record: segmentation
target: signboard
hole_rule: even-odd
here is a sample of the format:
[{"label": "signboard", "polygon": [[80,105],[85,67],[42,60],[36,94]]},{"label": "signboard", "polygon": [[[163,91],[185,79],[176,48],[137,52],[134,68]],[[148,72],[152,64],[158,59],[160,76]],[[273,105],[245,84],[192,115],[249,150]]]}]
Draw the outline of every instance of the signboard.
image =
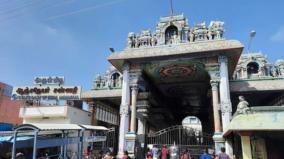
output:
[{"label": "signboard", "polygon": [[107,137],[105,136],[89,136],[85,138],[85,142],[102,142],[106,141]]},{"label": "signboard", "polygon": [[12,99],[15,100],[78,100],[80,99],[81,87],[77,86],[26,86],[24,87],[14,87],[12,93]]},{"label": "signboard", "polygon": [[64,83],[64,77],[62,76],[41,76],[39,77],[35,77],[34,80],[34,84],[37,85],[63,85]]}]

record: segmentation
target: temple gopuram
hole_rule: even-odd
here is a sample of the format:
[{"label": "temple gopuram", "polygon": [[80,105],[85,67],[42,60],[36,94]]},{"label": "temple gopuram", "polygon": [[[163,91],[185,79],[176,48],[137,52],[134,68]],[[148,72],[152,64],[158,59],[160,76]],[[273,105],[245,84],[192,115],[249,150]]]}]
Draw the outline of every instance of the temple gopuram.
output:
[{"label": "temple gopuram", "polygon": [[[168,147],[176,145],[181,153],[186,148],[194,158],[198,158],[204,148],[216,153],[220,152],[221,147],[226,147],[226,153],[232,157],[247,159],[266,159],[270,156],[280,157],[284,155],[284,106],[284,60],[278,60],[271,64],[262,52],[248,53],[243,52],[244,45],[238,40],[225,38],[224,27],[224,21],[211,21],[208,25],[205,22],[190,26],[187,18],[183,15],[174,15],[160,18],[155,31],[144,30],[140,33],[129,32],[125,50],[114,52],[107,58],[111,65],[103,75],[97,75],[93,82],[93,89],[82,93],[82,99],[89,104],[89,110],[92,114],[92,124],[113,127],[113,133],[109,134],[112,138],[105,146],[111,148],[120,156],[126,149],[133,158],[144,158],[145,148],[155,145],[161,148],[164,144]],[[195,128],[182,124],[186,117],[192,125],[201,123],[201,127]]]}]

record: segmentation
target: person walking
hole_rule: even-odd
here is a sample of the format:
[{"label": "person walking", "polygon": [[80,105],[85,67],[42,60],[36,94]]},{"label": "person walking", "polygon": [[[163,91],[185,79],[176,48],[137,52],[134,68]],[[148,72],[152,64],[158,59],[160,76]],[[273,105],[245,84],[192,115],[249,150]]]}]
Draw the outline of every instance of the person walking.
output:
[{"label": "person walking", "polygon": [[228,156],[225,152],[225,148],[223,147],[221,148],[221,152],[218,156],[218,159],[230,159],[229,154]]},{"label": "person walking", "polygon": [[190,153],[189,155],[187,148],[182,154],[180,157],[180,159],[191,159]]},{"label": "person walking", "polygon": [[201,155],[199,159],[211,159],[211,157],[208,153],[206,148],[204,151],[203,149],[203,154]]},{"label": "person walking", "polygon": [[158,149],[157,145],[154,145],[151,151],[152,151],[153,159],[159,159],[159,147]]},{"label": "person walking", "polygon": [[153,155],[150,149],[148,147],[147,150],[145,157],[147,159],[152,159]]},{"label": "person walking", "polygon": [[103,151],[101,150],[98,154],[95,159],[103,159]]},{"label": "person walking", "polygon": [[128,154],[128,151],[124,151],[123,155],[121,159],[131,159]]},{"label": "person walking", "polygon": [[218,155],[214,152],[211,154],[211,158],[214,159],[218,159]]},{"label": "person walking", "polygon": [[113,159],[113,157],[111,153],[109,152],[107,152],[105,156],[104,155],[103,159]]},{"label": "person walking", "polygon": [[167,145],[163,145],[162,149],[161,150],[161,159],[167,159],[169,152],[166,146]]}]

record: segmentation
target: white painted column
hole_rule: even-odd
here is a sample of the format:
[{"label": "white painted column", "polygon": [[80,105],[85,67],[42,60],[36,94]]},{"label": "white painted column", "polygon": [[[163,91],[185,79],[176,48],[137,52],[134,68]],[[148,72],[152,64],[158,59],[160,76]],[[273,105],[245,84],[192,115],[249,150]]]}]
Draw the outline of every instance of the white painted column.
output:
[{"label": "white painted column", "polygon": [[129,127],[129,103],[130,97],[129,78],[129,63],[128,65],[127,63],[123,65],[123,74],[122,89],[122,93],[120,109],[120,118],[119,137],[119,145],[118,150],[119,150],[118,154],[122,156],[123,152],[126,148],[125,149],[126,144],[125,140],[125,136],[128,131]]},{"label": "white painted column", "polygon": [[[223,131],[226,130],[226,129],[229,124],[232,117],[232,106],[230,96],[229,84],[228,69],[228,60],[226,56],[219,56],[220,70],[220,100],[222,116],[222,123]],[[225,145],[227,155],[228,153],[231,157],[233,156],[233,152],[232,145],[230,141],[226,140]]]},{"label": "white painted column", "polygon": [[138,119],[138,127],[137,134],[140,135],[145,134],[146,120],[144,119]]},{"label": "white painted column", "polygon": [[252,159],[252,154],[251,147],[250,136],[241,136],[242,154],[243,158],[244,159]]},{"label": "white painted column", "polygon": [[132,87],[131,85],[131,121],[130,128],[130,132],[135,133],[136,131],[136,113],[137,113],[136,109],[137,97],[138,91],[138,87],[137,85],[133,85]]}]

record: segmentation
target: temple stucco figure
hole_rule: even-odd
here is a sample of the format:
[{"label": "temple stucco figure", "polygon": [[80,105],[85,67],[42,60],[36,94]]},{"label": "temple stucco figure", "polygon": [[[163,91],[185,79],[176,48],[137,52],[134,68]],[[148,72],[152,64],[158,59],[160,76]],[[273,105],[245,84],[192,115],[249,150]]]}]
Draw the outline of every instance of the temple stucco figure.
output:
[{"label": "temple stucco figure", "polygon": [[150,30],[143,30],[140,35],[130,32],[128,35],[127,48],[132,48],[149,47],[159,45],[164,45],[184,43],[201,41],[206,40],[216,40],[223,39],[224,35],[224,22],[218,21],[212,21],[208,27],[207,27],[205,22],[199,23],[194,26],[195,27],[190,28],[188,23],[188,19],[181,15],[174,15],[176,16],[161,17],[159,22],[156,27],[156,29],[152,35]]},{"label": "temple stucco figure", "polygon": [[278,76],[284,77],[284,60],[280,59],[278,60],[277,60],[275,64],[278,74]]},{"label": "temple stucco figure", "polygon": [[209,40],[214,40],[223,39],[224,29],[224,22],[218,21],[211,21],[209,26],[208,28],[208,32],[210,32],[210,36],[212,37],[209,37]]},{"label": "temple stucco figure", "polygon": [[207,23],[204,22],[196,24],[193,30],[194,35],[195,37],[193,38],[197,41],[207,40],[207,34],[208,30],[207,29],[206,24]]},{"label": "temple stucco figure", "polygon": [[135,33],[131,32],[128,34],[128,40],[127,38],[128,43],[127,44],[128,48],[134,48],[135,46],[135,40],[136,36],[135,38]]},{"label": "temple stucco figure", "polygon": [[275,64],[270,64],[268,61],[266,56],[259,52],[255,53],[243,54],[240,58],[234,74],[235,79],[247,79],[251,78],[255,79],[271,77],[284,77],[284,60],[280,59],[275,62]]},{"label": "temple stucco figure", "polygon": [[258,53],[254,53],[244,54],[241,56],[239,60],[234,74],[236,74],[233,76],[237,79],[248,79],[253,78],[253,79],[270,77],[274,77],[278,76],[277,73],[277,67],[276,70],[275,68],[276,72],[272,72],[274,71],[274,66],[269,63],[266,57],[266,56],[259,52]]},{"label": "temple stucco figure", "polygon": [[99,74],[95,77],[93,89],[107,89],[120,88],[122,85],[122,77],[121,73],[115,68],[116,67],[110,66],[108,70],[105,72],[104,76],[99,75]]},{"label": "temple stucco figure", "polygon": [[139,48],[140,44],[139,38],[138,34],[135,39],[135,48]]},{"label": "temple stucco figure", "polygon": [[151,37],[151,46],[156,46],[157,44],[157,39],[156,34],[152,34],[154,35]]},{"label": "temple stucco figure", "polygon": [[239,96],[239,104],[238,102],[236,113],[239,114],[247,114],[249,111],[250,110],[248,106],[249,106],[249,104],[245,99],[243,96]]},{"label": "temple stucco figure", "polygon": [[190,31],[189,34],[189,41],[192,42],[194,41],[194,35],[192,31]]}]

